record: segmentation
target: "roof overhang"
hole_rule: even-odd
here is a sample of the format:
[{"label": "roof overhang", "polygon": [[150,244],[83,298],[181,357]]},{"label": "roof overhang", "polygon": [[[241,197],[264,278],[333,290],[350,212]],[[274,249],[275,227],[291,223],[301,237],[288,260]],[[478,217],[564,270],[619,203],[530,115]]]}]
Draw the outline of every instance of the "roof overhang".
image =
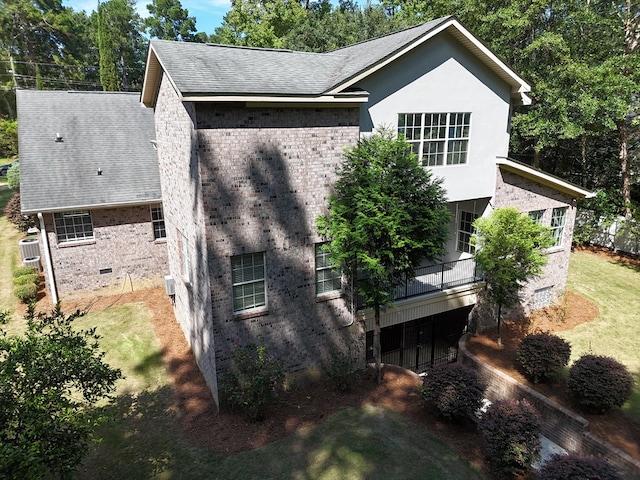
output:
[{"label": "roof overhang", "polygon": [[589,198],[594,197],[594,193],[581,187],[535,168],[508,158],[498,157],[496,163],[502,169],[518,175],[522,177],[536,182],[572,196],[578,199]]},{"label": "roof overhang", "polygon": [[82,210],[92,210],[110,208],[122,208],[157,204],[162,202],[161,197],[156,199],[150,199],[142,201],[137,201],[91,204],[83,204],[55,207],[24,209],[20,212],[26,215],[42,213],[55,213]]},{"label": "roof overhang", "polygon": [[141,101],[144,106],[149,107],[154,107],[156,101],[162,75],[163,68],[151,42],[149,48],[143,81],[141,96]]},{"label": "roof overhang", "polygon": [[446,31],[452,35],[481,61],[511,87],[511,98],[514,105],[530,105],[532,101],[528,94],[531,90],[531,86],[519,76],[468,30],[454,17],[447,17],[444,21],[411,43],[381,61],[344,82],[336,86],[326,93],[334,94],[357,83],[414,49],[441,33]]}]

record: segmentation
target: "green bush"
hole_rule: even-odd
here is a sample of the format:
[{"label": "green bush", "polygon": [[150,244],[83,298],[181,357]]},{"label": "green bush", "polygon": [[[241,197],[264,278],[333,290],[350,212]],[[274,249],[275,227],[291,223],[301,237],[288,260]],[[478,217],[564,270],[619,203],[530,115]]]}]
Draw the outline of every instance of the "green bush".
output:
[{"label": "green bush", "polygon": [[25,303],[27,303],[35,298],[37,294],[38,288],[35,283],[26,283],[28,284],[14,286],[14,293],[18,299]]},{"label": "green bush", "polygon": [[557,376],[560,369],[568,364],[571,353],[571,347],[569,343],[563,339],[550,333],[543,332],[526,335],[522,340],[517,349],[516,356],[524,371],[526,377],[534,383],[547,382],[553,381]]},{"label": "green bush", "polygon": [[0,157],[12,157],[18,154],[18,132],[17,121],[4,118],[0,118]]},{"label": "green bush", "polygon": [[632,395],[634,383],[633,377],[627,367],[610,357],[594,355],[584,355],[574,363],[570,369],[567,381],[567,386],[570,393],[576,401],[580,408],[590,413],[606,413],[616,406],[621,407]]},{"label": "green bush", "polygon": [[19,163],[15,163],[7,172],[7,183],[10,188],[15,191],[19,193],[20,187],[20,170]]},{"label": "green bush", "polygon": [[31,273],[29,274],[25,274],[14,278],[12,283],[16,286],[20,286],[32,283],[38,287],[40,280],[40,276],[36,273]]},{"label": "green bush", "polygon": [[623,480],[614,467],[601,458],[591,456],[587,456],[573,453],[568,455],[556,454],[551,456],[540,469],[536,476],[537,479],[542,480]]},{"label": "green bush", "polygon": [[474,369],[458,363],[437,366],[428,373],[423,382],[422,395],[424,400],[434,405],[441,417],[450,421],[467,417],[472,417],[481,406],[484,396],[484,391],[486,387],[480,379]]},{"label": "green bush", "polygon": [[265,346],[260,345],[243,348],[238,345],[234,347],[234,351],[232,355],[232,366],[229,372],[222,375],[221,380],[224,392],[232,406],[242,409],[250,421],[260,421],[264,419],[267,407],[283,386],[284,374],[281,364],[269,357]]},{"label": "green bush", "polygon": [[539,436],[541,425],[540,416],[532,405],[524,399],[519,401],[511,400],[494,402],[482,416],[478,425],[486,444],[487,460],[492,470],[497,476],[508,475],[516,475],[525,472],[539,458],[541,447]]},{"label": "green bush", "polygon": [[17,278],[26,275],[35,274],[37,273],[37,269],[36,267],[28,266],[22,266],[15,269],[12,274],[13,278]]}]

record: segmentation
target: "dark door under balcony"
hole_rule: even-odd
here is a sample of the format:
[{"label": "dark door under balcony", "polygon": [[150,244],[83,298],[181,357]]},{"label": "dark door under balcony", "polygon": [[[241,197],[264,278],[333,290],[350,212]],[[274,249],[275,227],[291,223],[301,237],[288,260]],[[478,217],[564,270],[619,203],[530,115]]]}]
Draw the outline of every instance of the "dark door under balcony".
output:
[{"label": "dark door under balcony", "polygon": [[[468,306],[381,329],[382,362],[401,366],[419,373],[424,372],[430,367],[444,363],[456,362],[458,349],[458,341],[464,332],[472,306]],[[373,362],[373,331],[368,331],[367,336],[367,362]]]}]

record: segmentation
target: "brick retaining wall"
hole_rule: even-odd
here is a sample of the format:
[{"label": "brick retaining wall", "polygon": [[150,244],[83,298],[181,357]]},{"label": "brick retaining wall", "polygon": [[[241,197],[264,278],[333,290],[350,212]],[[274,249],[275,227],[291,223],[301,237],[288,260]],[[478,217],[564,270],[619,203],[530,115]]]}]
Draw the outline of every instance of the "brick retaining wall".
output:
[{"label": "brick retaining wall", "polygon": [[486,392],[486,398],[492,402],[507,399],[519,399],[524,398],[534,405],[543,418],[542,434],[568,451],[600,456],[605,458],[618,469],[619,473],[626,479],[633,480],[640,480],[640,463],[629,455],[588,431],[589,421],[574,413],[536,391],[521,383],[497,369],[483,362],[477,357],[469,352],[466,347],[467,334],[459,341],[459,348],[458,361],[476,369],[488,386]]}]

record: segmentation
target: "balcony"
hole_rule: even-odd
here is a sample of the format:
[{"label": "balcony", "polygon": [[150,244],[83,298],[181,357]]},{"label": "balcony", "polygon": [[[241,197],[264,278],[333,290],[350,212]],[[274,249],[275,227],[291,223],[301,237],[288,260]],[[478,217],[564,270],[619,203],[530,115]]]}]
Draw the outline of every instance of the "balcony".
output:
[{"label": "balcony", "polygon": [[[395,290],[394,300],[399,300],[406,299],[465,285],[470,285],[482,281],[482,276],[477,272],[475,262],[473,258],[454,261],[417,268],[415,271],[415,277],[405,279],[402,285],[399,285]],[[366,302],[359,294],[358,299],[357,308],[360,309],[366,307]]]}]

